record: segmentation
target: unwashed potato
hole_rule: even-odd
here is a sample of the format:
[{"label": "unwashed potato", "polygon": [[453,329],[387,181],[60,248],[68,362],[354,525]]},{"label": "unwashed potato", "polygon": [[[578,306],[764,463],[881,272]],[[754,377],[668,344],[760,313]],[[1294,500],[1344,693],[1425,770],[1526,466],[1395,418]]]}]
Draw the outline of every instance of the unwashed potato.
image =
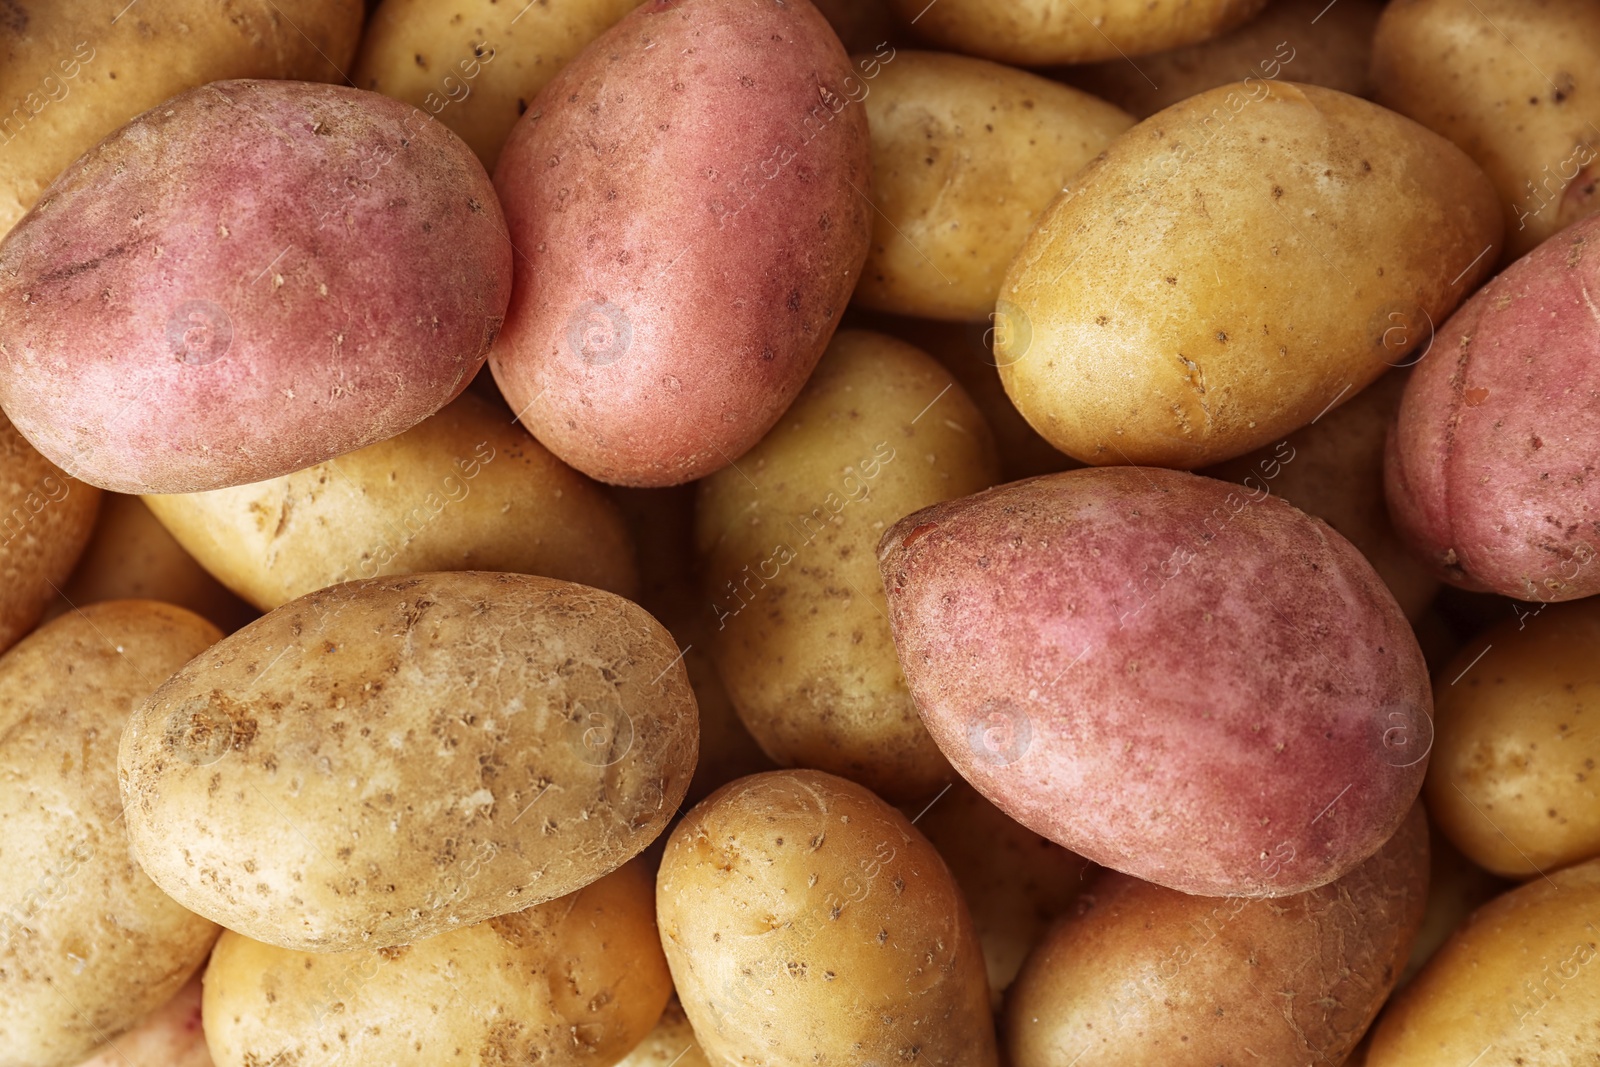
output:
[{"label": "unwashed potato", "polygon": [[1437,820],[1429,819],[1429,855],[1430,869],[1426,910],[1409,957],[1396,985],[1396,990],[1405,987],[1477,908],[1512,887],[1510,883],[1487,872],[1463,856],[1438,829]]},{"label": "unwashed potato", "polygon": [[0,245],[0,333],[7,347],[0,365],[0,401],[19,430],[54,463],[83,480],[123,493],[190,492],[274,478],[405,431],[449,402],[479,369],[502,320],[509,295],[512,254],[492,186],[478,161],[452,132],[404,103],[348,88],[288,81],[229,81],[194,89],[133,120],[74,163]]},{"label": "unwashed potato", "polygon": [[213,625],[185,610],[149,601],[121,601],[93,606],[45,625],[0,659],[0,887],[6,910],[0,917],[0,1064],[4,1067],[68,1067],[163,1006],[204,962],[218,928],[167,897],[141,869],[124,826],[116,772],[117,741],[135,708],[159,682],[222,636]]},{"label": "unwashed potato", "polygon": [[501,391],[528,428],[562,460],[604,482],[637,486],[679,485],[727,466],[766,434],[801,389],[840,320],[866,255],[871,231],[870,156],[863,82],[829,25],[809,2],[775,4],[768,0],[682,0],[641,5],[558,74],[513,131],[494,173],[513,244],[520,250],[511,307],[490,361]]},{"label": "unwashed potato", "polygon": [[1479,1067],[1581,1067],[1591,1062],[1600,1043],[1600,983],[1594,980],[1600,937],[1594,919],[1600,904],[1600,861],[1590,861],[1528,882],[1478,909],[1388,1008],[1374,1033],[1366,1067],[1438,1067],[1457,1064]]},{"label": "unwashed potato", "polygon": [[140,113],[181,92],[209,82],[239,77],[341,82],[362,30],[361,0],[166,0],[134,6],[126,0],[8,0],[0,5],[0,237],[4,237],[62,170],[103,138]]},{"label": "unwashed potato", "polygon": [[1358,551],[1329,527],[1280,500],[1195,475],[1150,468],[1092,468],[1023,481],[910,514],[887,531],[878,550],[896,646],[923,721],[958,771],[1002,810],[1033,830],[1095,862],[1186,893],[1283,897],[1328,883],[1373,854],[1401,823],[1421,788],[1431,730],[1429,678],[1414,635],[1391,595]]},{"label": "unwashed potato", "polygon": [[889,0],[891,7],[922,36],[941,47],[1018,65],[1078,63],[1159,52],[1213,37],[1249,19],[1266,5],[1269,0],[1011,0],[1001,3],[985,0]]},{"label": "unwashed potato", "polygon": [[1121,57],[1055,72],[1069,83],[1107,100],[1142,119],[1198,93],[1251,76],[1264,80],[1284,79],[1361,96],[1369,95],[1369,66],[1374,32],[1384,0],[1275,0],[1254,18],[1235,29],[1202,42],[1130,61]]},{"label": "unwashed potato", "polygon": [[0,412],[0,653],[11,646],[37,624],[68,578],[92,536],[100,506],[101,490],[69,477],[36,451]]},{"label": "unwashed potato", "polygon": [[1422,341],[1426,322],[1439,323],[1492,267],[1502,227],[1493,188],[1460,149],[1409,121],[1353,96],[1312,86],[1251,80],[1201,93],[1136,125],[1074,179],[1043,217],[1009,271],[998,306],[997,358],[1005,388],[1024,416],[1051,443],[1084,463],[1205,467],[1279,441],[1337,401],[1365,387]]},{"label": "unwashed potato", "polygon": [[247,936],[294,950],[323,952],[402,945],[569,894],[623,864],[660,834],[682,799],[695,762],[696,708],[671,636],[634,604],[600,590],[524,575],[457,572],[359,581],[313,593],[276,610],[225,640],[178,672],[141,706],[123,737],[120,766],[129,831],[146,870],[173,898]]},{"label": "unwashed potato", "polygon": [[1600,104],[1600,9],[1590,0],[1393,0],[1384,11],[1373,46],[1373,77],[1378,101],[1454,141],[1483,168],[1499,194],[1506,221],[1506,258],[1517,258],[1576,220],[1599,210]]},{"label": "unwashed potato", "polygon": [[616,1067],[717,1067],[706,1056],[699,1044],[687,1016],[675,996],[668,1004],[654,1028]]},{"label": "unwashed potato", "polygon": [[1067,180],[1135,122],[1129,114],[1088,94],[1000,64],[937,52],[899,51],[869,84],[864,103],[871,130],[874,214],[872,247],[853,299],[862,306],[900,314],[947,320],[986,320],[992,314],[1005,272],[1041,214]]},{"label": "unwashed potato", "polygon": [[173,998],[138,1025],[97,1050],[76,1067],[215,1067],[206,1044],[201,1015],[201,982],[197,976],[183,987]]},{"label": "unwashed potato", "polygon": [[468,393],[402,435],[277,479],[204,493],[150,496],[146,503],[179,542],[225,584],[263,610],[270,610],[316,589],[354,579],[430,571],[475,570],[537,574],[633,596],[638,588],[632,541],[617,509],[592,482],[565,466],[494,405]]},{"label": "unwashed potato", "polygon": [[982,957],[961,892],[933,846],[900,813],[857,784],[816,771],[794,770],[755,775],[727,785],[692,810],[671,834],[657,881],[657,915],[674,985],[708,1059],[774,1067],[828,1064],[918,1063],[927,1067],[996,1067],[997,1056]]},{"label": "unwashed potato", "polygon": [[355,86],[400,99],[428,112],[461,137],[492,172],[507,136],[547,82],[588,44],[639,4],[639,0],[549,0],[538,3],[482,0],[384,0],[369,19],[351,78]]},{"label": "unwashed potato", "polygon": [[930,797],[954,775],[921,722],[896,656],[873,552],[886,527],[911,510],[985,489],[999,478],[991,434],[969,398],[933,358],[893,338],[859,330],[837,334],[812,378],[776,427],[738,463],[703,482],[697,508],[697,538],[718,671],[740,716],[765,751],[781,765],[817,768],[861,782],[893,802]]},{"label": "unwashed potato", "polygon": [[1381,850],[1332,884],[1274,901],[1189,896],[1113,872],[1103,873],[1080,898],[1075,912],[1055,925],[1026,963],[1009,997],[1002,1030],[1014,1067],[1205,1067],[1246,1062],[1280,1065],[1339,1064],[1366,1032],[1398,977],[1424,913],[1428,879],[1427,824],[1420,805],[1415,805],[1399,831]]},{"label": "unwashed potato", "polygon": [[321,1067],[467,1067],[536,1063],[543,1067],[609,1067],[648,1034],[671,994],[671,983],[655,926],[649,873],[636,860],[568,896],[405,946],[322,955],[288,951],[227,931],[219,941],[205,976],[204,1027],[217,1067],[278,1067],[303,1064]]}]

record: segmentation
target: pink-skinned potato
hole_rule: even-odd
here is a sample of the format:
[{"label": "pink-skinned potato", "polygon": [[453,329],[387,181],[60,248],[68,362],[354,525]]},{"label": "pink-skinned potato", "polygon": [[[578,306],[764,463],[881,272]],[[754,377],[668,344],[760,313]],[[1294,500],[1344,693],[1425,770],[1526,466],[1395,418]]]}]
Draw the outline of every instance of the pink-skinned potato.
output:
[{"label": "pink-skinned potato", "polygon": [[189,91],[134,119],[71,165],[0,246],[0,402],[20,431],[51,461],[82,481],[124,493],[201,492],[280,476],[398,434],[435,412],[464,388],[485,359],[509,300],[512,255],[489,176],[458,137],[411,106],[371,93],[322,84],[248,80],[215,83]]},{"label": "pink-skinned potato", "polygon": [[1554,236],[1488,283],[1443,325],[1408,383],[1386,454],[1386,494],[1398,530],[1446,581],[1467,589],[1538,602],[1564,601],[1600,594],[1600,400],[1600,368],[1594,360],[1600,334],[1600,218],[1592,216]]},{"label": "pink-skinned potato", "polygon": [[1271,496],[1194,475],[1152,468],[1104,468],[1045,475],[925,509],[897,522],[880,542],[879,555],[898,655],[923,720],[956,770],[1018,822],[1097,863],[1189,894],[1270,897],[1296,893],[1334,881],[1373,853],[1400,825],[1421,787],[1431,732],[1431,693],[1421,650],[1394,598],[1359,552],[1326,524]]},{"label": "pink-skinned potato", "polygon": [[214,1067],[202,1029],[201,1008],[201,980],[196,976],[168,1002],[138,1025],[97,1050],[77,1067]]},{"label": "pink-skinned potato", "polygon": [[534,435],[567,463],[604,482],[636,486],[672,486],[713,473],[754,445],[788,407],[816,364],[842,315],[867,254],[871,225],[869,145],[863,99],[867,89],[824,17],[806,0],[651,0],[614,26],[548,84],[515,128],[496,167],[495,181],[519,257],[510,310],[489,361],[504,397]]}]

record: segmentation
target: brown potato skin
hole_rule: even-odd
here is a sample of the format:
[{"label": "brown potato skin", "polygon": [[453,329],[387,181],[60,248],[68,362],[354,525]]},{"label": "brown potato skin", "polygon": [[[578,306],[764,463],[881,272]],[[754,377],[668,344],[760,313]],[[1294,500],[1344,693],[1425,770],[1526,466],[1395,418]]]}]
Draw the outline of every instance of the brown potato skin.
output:
[{"label": "brown potato skin", "polygon": [[128,827],[146,870],[172,897],[254,939],[300,951],[331,952],[406,944],[568,894],[622,865],[659,835],[681,801],[694,766],[697,730],[693,697],[670,635],[633,603],[591,588],[525,575],[458,572],[373,579],[319,591],[278,609],[220,643],[169,679],[139,710],[123,736],[120,764]]},{"label": "brown potato skin", "polygon": [[1366,1067],[1420,1067],[1477,1062],[1473,1067],[1579,1067],[1593,1061],[1594,1050],[1600,1047],[1600,985],[1591,978],[1600,945],[1593,918],[1600,903],[1600,861],[1591,861],[1534,879],[1479,908],[1434,957],[1413,982],[1391,1002],[1373,1035]]},{"label": "brown potato skin", "polygon": [[[230,81],[194,89],[133,120],[74,163],[0,245],[0,326],[8,358],[0,364],[0,400],[20,431],[54,463],[86,481],[124,493],[201,491],[277,477],[405,431],[453,399],[482,364],[510,296],[511,252],[489,178],[455,134],[408,105],[354,89],[301,82]],[[248,183],[249,198],[238,197],[235,182]]]},{"label": "brown potato skin", "polygon": [[1053,445],[1085,463],[1201,468],[1274,443],[1397,364],[1492,268],[1502,225],[1493,187],[1457,147],[1410,121],[1353,96],[1314,86],[1249,80],[1202,93],[1139,123],[1076,176],[1044,215],[1010,269],[998,305],[997,361],[1007,392],[1028,421]]},{"label": "brown potato skin", "polygon": [[76,1067],[130,1067],[183,1067],[215,1067],[206,1044],[201,1019],[201,981],[196,975],[167,1003],[134,1028],[116,1038],[114,1044],[104,1045]]},{"label": "brown potato skin", "polygon": [[1245,1062],[1241,1048],[1262,1064],[1338,1064],[1360,1040],[1392,989],[1423,917],[1429,871],[1426,818],[1417,804],[1397,833],[1381,850],[1332,884],[1274,901],[1188,896],[1113,872],[1105,872],[1080,896],[1076,911],[1055,925],[1027,962],[1009,998],[1002,1028],[1014,1067],[1057,1067],[1070,1061],[1079,1067],[1204,1067]]},{"label": "brown potato skin", "polygon": [[156,683],[222,636],[213,625],[185,610],[149,601],[120,601],[92,606],[43,626],[0,659],[0,834],[5,862],[0,868],[0,899],[8,903],[0,924],[0,1061],[4,1067],[69,1067],[164,1005],[204,962],[218,927],[168,898],[144,873],[123,824],[116,777],[117,741],[130,714]]},{"label": "brown potato skin", "polygon": [[39,622],[76,565],[93,533],[100,506],[101,491],[66,475],[35,450],[3,414],[0,415],[0,556],[0,653],[14,644]]},{"label": "brown potato skin", "polygon": [[225,931],[206,971],[203,1010],[205,1031],[218,1067],[307,1064],[331,1067],[484,1067],[491,1064],[539,1064],[543,1067],[608,1067],[646,1036],[670,997],[671,983],[655,926],[650,873],[636,860],[568,896],[405,946],[328,955],[288,951]]},{"label": "brown potato skin", "polygon": [[787,770],[752,776],[729,784],[695,807],[672,832],[657,880],[657,916],[675,986],[708,1060],[776,1067],[795,1067],[817,1063],[920,1063],[935,1067],[997,1067],[997,1056],[982,957],[960,890],[934,848],[902,814],[856,784],[815,770]]},{"label": "brown potato skin", "polygon": [[490,360],[500,390],[534,435],[566,462],[603,482],[636,486],[678,485],[724,468],[763,437],[803,386],[842,315],[866,255],[871,229],[869,144],[862,83],[829,25],[808,1],[730,0],[650,0],[601,37],[552,81],[513,131],[494,174],[514,245],[521,251],[508,318]]},{"label": "brown potato skin", "polygon": [[399,437],[269,481],[203,493],[147,497],[148,506],[179,542],[229,587],[265,612],[317,589],[349,580],[399,574],[467,570],[529,573],[587,585],[632,598],[639,588],[633,545],[620,515],[598,486],[565,466],[495,405],[467,393]]},{"label": "brown potato skin", "polygon": [[898,36],[898,28],[891,17],[885,0],[814,0],[815,5],[829,22],[845,47],[850,53],[870,51]]},{"label": "brown potato skin", "polygon": [[1282,897],[1331,882],[1375,852],[1403,821],[1423,782],[1431,703],[1427,671],[1412,631],[1379,577],[1353,547],[1329,527],[1270,495],[1252,501],[1228,483],[1155,468],[1092,468],[1018,482],[912,514],[887,531],[878,551],[896,647],[923,721],[959,773],[1006,813],[1044,836],[1102,865],[1190,894]]},{"label": "brown potato skin", "polygon": [[75,159],[138,114],[181,92],[213,81],[247,78],[342,82],[362,30],[363,10],[359,0],[168,0],[125,10],[126,0],[8,0],[0,56],[0,239],[6,235],[51,183]]}]

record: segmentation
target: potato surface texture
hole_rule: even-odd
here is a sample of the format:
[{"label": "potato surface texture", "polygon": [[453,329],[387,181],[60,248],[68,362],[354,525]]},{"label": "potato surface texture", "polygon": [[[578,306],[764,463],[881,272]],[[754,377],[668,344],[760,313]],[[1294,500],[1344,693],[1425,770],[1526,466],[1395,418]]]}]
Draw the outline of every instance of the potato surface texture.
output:
[{"label": "potato surface texture", "polygon": [[492,186],[477,160],[451,132],[407,104],[351,89],[294,82],[233,81],[195,89],[133,120],[74,164],[0,246],[0,402],[23,434],[52,462],[85,481],[121,492],[191,492],[273,478],[403,432],[453,399],[478,370],[503,317],[510,286],[511,256]]},{"label": "potato surface texture", "polygon": [[794,770],[755,775],[726,785],[691,811],[670,837],[657,880],[657,911],[664,947],[680,999],[708,1060],[758,1067],[915,1062],[935,1067],[995,1067],[997,1060],[982,957],[961,892],[937,852],[900,813],[857,784],[816,771]]},{"label": "potato surface texture", "polygon": [[696,711],[677,649],[666,632],[637,606],[600,590],[523,575],[459,572],[350,582],[291,602],[233,635],[177,673],[142,707],[124,736],[120,762],[129,829],[146,870],[174,898],[256,940],[302,951],[327,952],[405,944],[568,894],[623,864],[658,835],[682,799],[696,762]]},{"label": "potato surface texture", "polygon": [[1253,500],[1231,485],[1179,472],[1140,468],[1090,468],[1016,483],[911,514],[887,531],[878,552],[898,654],[923,720],[957,770],[1012,818],[1092,861],[1180,891],[1205,895],[1285,896],[1331,882],[1373,853],[1399,826],[1420,788],[1431,735],[1429,677],[1415,638],[1386,587],[1354,548],[1326,525],[1269,496]]},{"label": "potato surface texture", "polygon": [[509,139],[494,175],[519,257],[510,311],[490,363],[511,409],[558,457],[601,481],[636,486],[678,485],[721,469],[756,443],[800,391],[841,317],[866,255],[871,230],[870,155],[862,82],[826,21],[807,0],[650,0],[600,38],[547,85]]},{"label": "potato surface texture", "polygon": [[1007,392],[1028,421],[1052,444],[1083,462],[1193,468],[1214,464],[1282,439],[1396,364],[1491,271],[1502,228],[1493,188],[1456,146],[1383,108],[1329,89],[1255,80],[1210,90],[1147,119],[1114,141],[1105,154],[1078,174],[1045,214],[1009,270],[997,307],[996,357]]}]

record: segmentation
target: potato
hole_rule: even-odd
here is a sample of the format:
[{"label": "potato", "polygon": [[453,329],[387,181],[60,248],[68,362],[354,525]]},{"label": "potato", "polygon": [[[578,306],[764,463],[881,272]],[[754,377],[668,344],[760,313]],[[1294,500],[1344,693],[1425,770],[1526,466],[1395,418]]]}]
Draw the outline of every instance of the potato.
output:
[{"label": "potato", "polygon": [[1494,184],[1504,210],[1507,259],[1519,257],[1573,222],[1600,209],[1596,191],[1600,149],[1600,82],[1589,82],[1600,63],[1600,12],[1590,0],[1395,0],[1384,10],[1373,45],[1372,68],[1377,100],[1452,140],[1476,161]]},{"label": "potato", "polygon": [[1366,1067],[1425,1067],[1473,1063],[1471,1067],[1575,1067],[1593,1059],[1600,1008],[1600,983],[1594,982],[1592,967],[1600,940],[1594,928],[1594,913],[1600,905],[1600,861],[1591,861],[1532,881],[1481,907],[1388,1008],[1373,1037]]},{"label": "potato", "polygon": [[123,127],[70,167],[0,246],[0,401],[18,428],[48,459],[85,481],[124,493],[191,492],[274,478],[405,431],[453,399],[480,366],[506,310],[512,258],[488,175],[459,139],[424,114],[387,98],[346,88],[293,82],[219,82],[181,95]]},{"label": "potato", "polygon": [[116,776],[116,742],[136,705],[163,679],[221,636],[211,624],[184,610],[146,600],[99,604],[47,624],[0,658],[0,856],[0,896],[7,908],[0,916],[0,1064],[4,1067],[69,1067],[165,1004],[201,965],[218,933],[216,926],[166,897],[141,870],[124,827]]},{"label": "potato", "polygon": [[858,279],[870,237],[870,163],[866,113],[858,104],[867,90],[827,23],[808,2],[774,4],[767,0],[680,0],[642,5],[558,74],[513,131],[496,168],[495,181],[520,258],[507,322],[490,357],[495,378],[511,407],[542,442],[566,462],[604,482],[637,486],[679,485],[725,467],[760,440],[789,405],[820,358]]},{"label": "potato", "polygon": [[1276,442],[1344,397],[1358,392],[1420,342],[1428,321],[1439,322],[1491,270],[1502,227],[1492,187],[1458,148],[1408,121],[1346,94],[1310,86],[1249,80],[1200,94],[1135,126],[1075,178],[1045,214],[1008,273],[997,308],[996,356],[1006,390],[1028,421],[1054,446],[1087,463],[1201,468]]},{"label": "potato", "polygon": [[218,1067],[259,1067],[298,1064],[338,1067],[482,1067],[492,1064],[539,1064],[543,1067],[609,1067],[648,1033],[672,993],[655,926],[649,873],[636,860],[568,896],[405,946],[318,956],[262,944],[230,931],[222,936],[205,975],[204,1028]]},{"label": "potato", "polygon": [[883,64],[864,101],[871,131],[875,215],[871,248],[854,300],[863,306],[901,314],[948,320],[987,320],[995,306],[1004,273],[1040,215],[1069,179],[1135,121],[1127,113],[1087,94],[999,64],[949,54],[902,51]]},{"label": "potato", "polygon": [[368,23],[352,75],[354,85],[405,101],[425,110],[461,137],[492,172],[506,138],[541,90],[583,48],[639,4],[639,0],[560,0],[553,4],[501,3],[497,0],[464,0],[442,4],[432,0],[383,0]]},{"label": "potato", "polygon": [[1429,679],[1414,636],[1391,595],[1360,554],[1331,528],[1268,495],[1252,497],[1225,482],[1158,469],[1093,468],[1033,479],[924,509],[897,522],[884,536],[879,555],[896,647],[924,723],[959,772],[997,806],[1024,825],[1097,863],[1180,891],[1205,895],[1284,896],[1321,886],[1347,873],[1390,838],[1420,791],[1431,733]]},{"label": "potato", "polygon": [[133,1029],[98,1049],[77,1067],[215,1067],[206,1045],[201,1018],[201,982],[197,976],[187,984],[166,1004]]},{"label": "potato", "polygon": [[1210,38],[1241,24],[1265,7],[1268,0],[1012,0],[1003,4],[987,0],[890,0],[891,7],[924,37],[944,48],[1019,65],[1076,63],[1159,52]]},{"label": "potato", "polygon": [[678,994],[708,1059],[770,1067],[913,1062],[931,1067],[998,1064],[982,958],[960,890],[939,855],[904,816],[855,783],[816,771],[793,769],[752,776],[727,785],[689,812],[670,837],[657,882],[657,912],[664,947]]},{"label": "potato", "polygon": [[1591,356],[1600,339],[1600,320],[1590,290],[1600,291],[1600,217],[1582,220],[1497,276],[1441,327],[1433,345],[1439,356],[1421,361],[1407,386],[1386,456],[1386,492],[1397,529],[1444,579],[1468,589],[1485,590],[1527,601],[1563,601],[1600,594],[1600,520],[1600,485],[1592,476],[1600,457],[1595,441],[1600,435],[1600,375]]},{"label": "potato", "polygon": [[39,622],[91,539],[100,505],[101,491],[67,476],[41,456],[1,412],[0,415],[0,531],[0,653],[11,646]]},{"label": "potato", "polygon": [[1065,81],[1143,118],[1206,90],[1237,81],[1243,74],[1270,81],[1281,78],[1361,96],[1369,95],[1369,65],[1375,28],[1384,0],[1342,0],[1331,5],[1325,0],[1273,0],[1258,16],[1228,32],[1201,42],[1137,59],[1136,63],[1120,57],[1099,63],[1056,71]]},{"label": "potato", "polygon": [[360,0],[234,0],[224,5],[211,0],[168,0],[134,7],[125,0],[6,0],[0,18],[0,164],[0,237],[4,237],[71,161],[138,114],[187,89],[218,80],[241,78],[342,81],[361,32],[363,14]]},{"label": "potato", "polygon": [[537,574],[633,596],[638,589],[632,542],[616,508],[593,483],[561,463],[495,406],[473,395],[462,395],[442,411],[398,437],[269,481],[197,494],[150,496],[149,507],[185,548],[232,589],[265,611],[319,588],[358,578],[450,570],[485,570]]},{"label": "potato", "polygon": [[1438,830],[1436,819],[1429,819],[1429,846],[1430,868],[1427,903],[1422,923],[1405,966],[1396,985],[1397,990],[1405,987],[1465,921],[1475,909],[1510,888],[1511,884],[1483,870],[1464,857]]},{"label": "potato", "polygon": [[1438,592],[1439,582],[1406,547],[1391,523],[1384,495],[1384,457],[1387,434],[1397,412],[1406,380],[1402,372],[1391,372],[1352,398],[1276,444],[1204,471],[1208,476],[1244,485],[1254,491],[1268,490],[1309,514],[1321,518],[1358,548],[1388,586],[1409,620],[1418,621]]},{"label": "potato", "polygon": [[713,654],[729,696],[752,735],[779,765],[817,768],[861,782],[893,802],[928,799],[955,776],[921,722],[896,658],[873,552],[886,527],[911,510],[987,488],[1000,476],[990,433],[972,402],[937,362],[910,346],[878,334],[848,330],[837,335],[805,390],[771,433],[736,465],[704,481],[697,506],[697,538],[707,599],[714,614]]},{"label": "potato", "polygon": [[123,737],[120,768],[129,831],[146,871],[173,898],[249,937],[296,951],[328,952],[402,945],[569,894],[623,864],[660,834],[682,799],[694,765],[696,726],[693,698],[672,638],[636,605],[599,590],[523,575],[460,572],[359,581],[313,593],[276,610],[227,639],[177,673],[140,707]]},{"label": "potato", "polygon": [[896,28],[884,0],[815,0],[815,5],[828,20],[848,51],[853,53],[871,51],[897,35]]},{"label": "potato", "polygon": [[1360,1040],[1393,986],[1423,917],[1428,871],[1426,818],[1416,805],[1398,833],[1377,853],[1330,885],[1275,901],[1188,896],[1113,872],[1104,873],[1080,898],[1078,909],[1053,927],[1026,964],[1013,989],[1002,1027],[1014,1067],[1053,1067],[1070,1062],[1080,1067],[1203,1067],[1244,1062],[1287,1065],[1340,1063]]},{"label": "potato", "polygon": [[615,1067],[717,1067],[706,1057],[697,1040],[682,1006],[674,997],[669,1003],[655,1027],[633,1051],[619,1062]]}]

